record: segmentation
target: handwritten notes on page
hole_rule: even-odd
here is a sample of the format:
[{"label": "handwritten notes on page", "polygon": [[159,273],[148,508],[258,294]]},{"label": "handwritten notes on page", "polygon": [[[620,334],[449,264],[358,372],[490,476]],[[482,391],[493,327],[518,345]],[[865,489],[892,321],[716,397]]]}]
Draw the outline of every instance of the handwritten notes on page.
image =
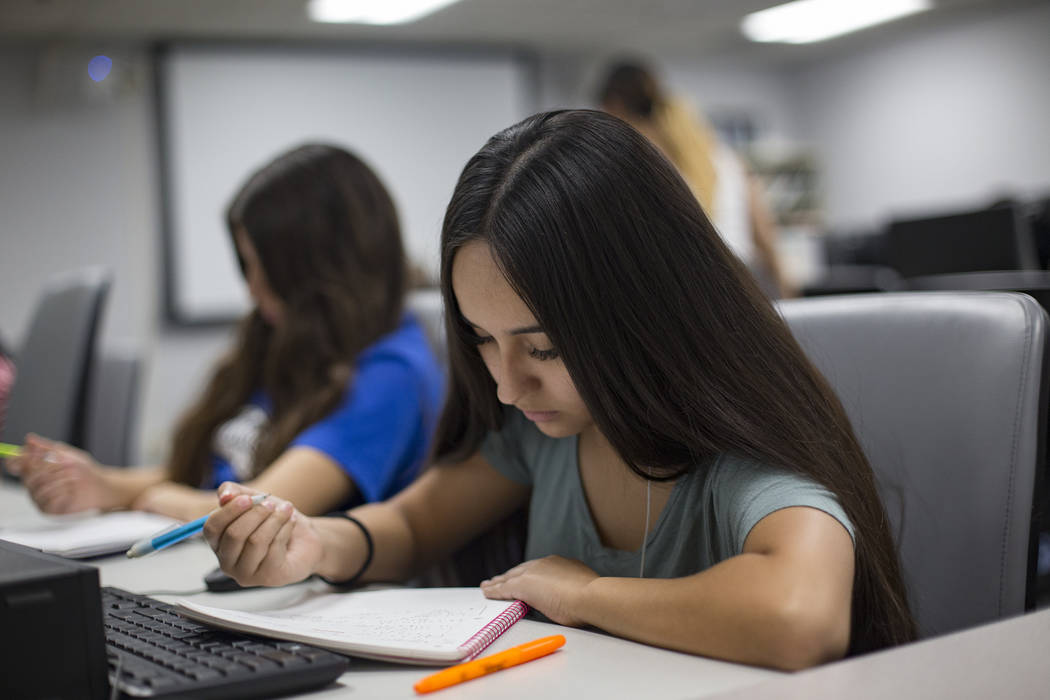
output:
[{"label": "handwritten notes on page", "polygon": [[387,589],[338,593],[309,593],[301,600],[278,609],[250,611],[215,608],[180,599],[177,604],[183,614],[202,621],[241,631],[322,646],[345,653],[391,661],[443,664],[470,658],[490,643],[525,613],[527,607],[519,601],[487,600],[478,588]]}]

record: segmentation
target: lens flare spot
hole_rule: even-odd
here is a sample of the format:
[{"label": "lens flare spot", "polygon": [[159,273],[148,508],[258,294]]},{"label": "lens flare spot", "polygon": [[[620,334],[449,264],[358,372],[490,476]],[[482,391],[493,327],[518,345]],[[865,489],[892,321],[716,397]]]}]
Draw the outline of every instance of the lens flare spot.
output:
[{"label": "lens flare spot", "polygon": [[96,82],[100,82],[108,76],[112,67],[112,61],[108,56],[102,55],[98,55],[90,60],[88,66],[88,73],[92,80]]}]

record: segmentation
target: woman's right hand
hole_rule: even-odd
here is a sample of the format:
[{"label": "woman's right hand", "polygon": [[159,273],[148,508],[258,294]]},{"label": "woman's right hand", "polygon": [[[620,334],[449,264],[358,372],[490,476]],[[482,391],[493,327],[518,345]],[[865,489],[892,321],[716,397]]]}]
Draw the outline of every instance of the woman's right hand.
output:
[{"label": "woman's right hand", "polygon": [[209,517],[204,526],[205,539],[217,555],[221,569],[243,586],[279,586],[303,580],[315,572],[323,553],[321,538],[310,519],[297,510],[287,501],[271,496],[258,505],[251,505],[251,497],[260,492],[242,485],[228,482],[219,487],[220,510]]},{"label": "woman's right hand", "polygon": [[116,491],[105,477],[103,469],[88,453],[65,444],[45,439],[30,433],[26,438],[22,453],[19,457],[9,459],[7,463],[9,471],[21,478],[23,484],[40,510],[46,513],[59,514],[71,513],[98,508],[104,510],[120,507]]}]

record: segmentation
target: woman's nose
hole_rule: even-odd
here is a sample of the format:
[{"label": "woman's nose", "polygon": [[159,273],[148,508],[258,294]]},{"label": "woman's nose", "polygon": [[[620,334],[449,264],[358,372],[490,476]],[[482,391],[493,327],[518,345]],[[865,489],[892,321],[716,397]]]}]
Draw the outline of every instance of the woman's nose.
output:
[{"label": "woman's nose", "polygon": [[513,405],[528,391],[535,382],[535,378],[530,375],[525,367],[516,359],[507,357],[501,357],[499,370],[496,378],[497,386],[497,398],[504,404]]}]

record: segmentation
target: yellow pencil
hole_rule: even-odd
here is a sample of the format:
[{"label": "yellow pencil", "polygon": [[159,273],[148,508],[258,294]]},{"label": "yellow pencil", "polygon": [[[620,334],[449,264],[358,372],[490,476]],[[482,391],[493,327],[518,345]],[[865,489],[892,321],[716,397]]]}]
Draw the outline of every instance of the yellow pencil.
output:
[{"label": "yellow pencil", "polygon": [[20,446],[0,442],[0,456],[5,457],[16,457],[21,455],[22,449]]}]

